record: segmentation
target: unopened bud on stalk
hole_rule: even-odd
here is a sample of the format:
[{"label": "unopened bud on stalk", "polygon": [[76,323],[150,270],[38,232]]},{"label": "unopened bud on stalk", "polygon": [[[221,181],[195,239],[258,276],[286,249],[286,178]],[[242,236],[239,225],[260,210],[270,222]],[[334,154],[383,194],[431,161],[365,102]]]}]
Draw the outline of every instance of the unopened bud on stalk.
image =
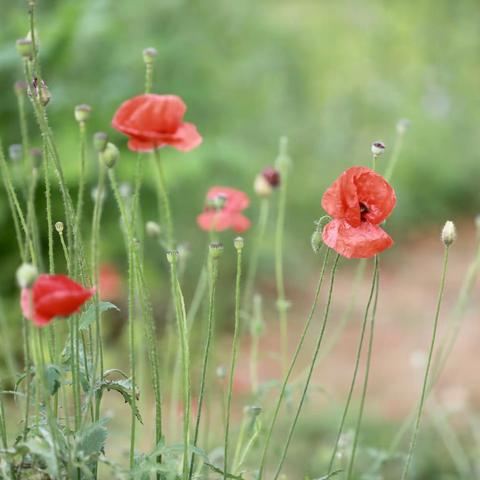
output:
[{"label": "unopened bud on stalk", "polygon": [[14,90],[17,95],[23,94],[27,89],[27,83],[23,81],[16,81],[14,84]]},{"label": "unopened bud on stalk", "polygon": [[226,372],[227,374],[226,367],[223,365],[219,365],[216,369],[216,371],[215,372],[218,379],[223,380],[226,378]]},{"label": "unopened bud on stalk", "polygon": [[38,148],[31,148],[29,152],[29,155],[31,159],[33,167],[35,168],[39,168],[41,166],[43,158],[42,150]]},{"label": "unopened bud on stalk", "polygon": [[371,147],[371,151],[374,156],[377,157],[384,153],[386,146],[383,141],[376,141],[372,143]]},{"label": "unopened bud on stalk", "polygon": [[31,39],[27,38],[23,38],[16,41],[16,48],[18,53],[22,58],[31,59],[33,55],[33,45]]},{"label": "unopened bud on stalk", "polygon": [[146,65],[147,64],[152,64],[154,61],[158,53],[156,49],[152,47],[150,47],[143,50],[143,59]]},{"label": "unopened bud on stalk", "polygon": [[263,197],[268,197],[272,193],[274,189],[278,187],[280,183],[280,174],[278,170],[271,167],[267,167],[255,178],[254,189],[257,195]]},{"label": "unopened bud on stalk", "polygon": [[166,253],[166,255],[167,259],[170,264],[177,261],[179,253],[177,250],[171,250]]},{"label": "unopened bud on stalk", "polygon": [[243,237],[236,237],[234,240],[234,247],[235,247],[237,251],[239,251],[243,250],[244,246],[244,241]]},{"label": "unopened bud on stalk", "polygon": [[9,157],[12,162],[20,162],[23,157],[23,150],[22,145],[18,144],[13,144],[9,146]]},{"label": "unopened bud on stalk", "polygon": [[60,235],[63,234],[64,226],[63,222],[59,221],[58,220],[55,224],[55,228],[56,230]]},{"label": "unopened bud on stalk", "polygon": [[117,147],[112,143],[108,142],[104,150],[99,153],[100,160],[104,163],[107,168],[113,168],[119,159],[120,153]]},{"label": "unopened bud on stalk", "polygon": [[323,229],[328,222],[332,219],[328,216],[322,216],[319,220],[314,222],[316,227],[311,237],[311,247],[315,254],[319,253],[323,244],[323,239],[322,235]]},{"label": "unopened bud on stalk", "polygon": [[97,152],[101,152],[104,151],[107,145],[108,141],[108,135],[104,132],[96,132],[93,137],[93,140],[94,148]]},{"label": "unopened bud on stalk", "polygon": [[74,111],[74,115],[77,122],[82,123],[83,123],[89,120],[91,114],[91,110],[92,110],[90,106],[86,104],[80,104],[75,107]]},{"label": "unopened bud on stalk", "polygon": [[35,266],[31,264],[27,263],[23,263],[17,270],[16,275],[17,282],[20,288],[31,288],[35,281],[38,276],[38,272]]},{"label": "unopened bud on stalk", "polygon": [[209,246],[209,250],[210,254],[213,259],[217,259],[222,255],[224,248],[223,244],[219,242],[211,242]]},{"label": "unopened bud on stalk", "polygon": [[448,247],[454,243],[457,237],[456,230],[454,223],[451,221],[447,221],[443,227],[441,237],[442,241],[446,247]]},{"label": "unopened bud on stalk", "polygon": [[145,226],[147,235],[150,237],[154,238],[159,237],[161,233],[161,229],[160,225],[156,222],[152,221],[148,221]]}]

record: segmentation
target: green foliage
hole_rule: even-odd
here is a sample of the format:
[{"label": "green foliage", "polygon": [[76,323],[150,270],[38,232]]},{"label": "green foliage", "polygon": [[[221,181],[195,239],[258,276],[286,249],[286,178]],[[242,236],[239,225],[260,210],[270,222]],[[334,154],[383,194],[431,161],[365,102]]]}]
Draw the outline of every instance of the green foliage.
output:
[{"label": "green foliage", "polygon": [[[79,327],[81,330],[85,330],[95,322],[96,316],[96,305],[92,302],[83,313],[81,316],[80,321]],[[119,311],[121,310],[115,305],[109,302],[99,302],[99,312],[100,314],[111,309]]]}]

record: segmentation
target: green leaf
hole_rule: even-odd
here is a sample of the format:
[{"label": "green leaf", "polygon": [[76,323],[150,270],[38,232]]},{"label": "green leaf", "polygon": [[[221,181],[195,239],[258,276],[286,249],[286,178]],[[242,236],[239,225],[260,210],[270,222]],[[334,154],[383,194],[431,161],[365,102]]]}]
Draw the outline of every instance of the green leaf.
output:
[{"label": "green leaf", "polygon": [[[116,391],[122,395],[126,403],[128,403],[133,410],[132,393],[133,395],[132,386],[130,379],[123,379],[121,380],[104,380],[96,384],[95,390],[95,394],[101,397],[104,390],[108,391],[112,390]],[[135,403],[134,413],[139,422],[143,424],[143,422],[138,408]],[[135,392],[136,398],[138,397],[137,392]]]},{"label": "green leaf", "polygon": [[77,446],[78,451],[81,452],[84,457],[89,458],[94,455],[97,455],[103,452],[107,436],[107,430],[105,426],[107,419],[101,419],[99,421],[89,425],[81,430],[78,435]]},{"label": "green leaf", "polygon": [[[84,330],[94,323],[96,318],[96,308],[97,308],[95,303],[88,306],[81,316],[79,326],[80,330]],[[98,308],[100,316],[104,312],[113,309],[119,311],[121,310],[115,305],[109,302],[99,302]]]},{"label": "green leaf", "polygon": [[[218,467],[207,462],[204,462],[204,465],[211,469],[213,471],[223,476],[224,475],[224,471]],[[229,478],[237,480],[244,480],[242,476],[239,476],[231,474],[227,472],[226,475],[227,478]]]},{"label": "green leaf", "polygon": [[61,380],[62,376],[60,366],[52,364],[45,367],[45,379],[48,392],[53,396],[57,392],[61,385]]}]

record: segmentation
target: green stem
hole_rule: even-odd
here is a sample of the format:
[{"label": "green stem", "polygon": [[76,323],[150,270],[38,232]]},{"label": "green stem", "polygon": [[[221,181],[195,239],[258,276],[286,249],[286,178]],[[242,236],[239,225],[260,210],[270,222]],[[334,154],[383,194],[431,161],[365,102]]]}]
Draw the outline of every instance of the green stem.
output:
[{"label": "green stem", "polygon": [[283,381],[280,393],[277,399],[274,411],[267,433],[262,453],[258,476],[258,480],[261,480],[263,475],[268,451],[274,427],[276,423],[282,402],[284,398],[288,383],[303,345],[317,306],[319,296],[324,277],[330,250],[326,249],[323,263],[316,289],[313,302],[302,332],[300,339],[287,372]]},{"label": "green stem", "polygon": [[331,277],[326,305],[321,329],[317,340],[313,357],[310,366],[307,378],[298,407],[287,437],[281,457],[274,478],[276,480],[280,475],[288,450],[292,438],[304,403],[307,395],[308,390],[322,342],[328,321],[333,294],[333,290],[336,271],[340,257],[338,253],[337,255],[332,268]]},{"label": "green stem", "polygon": [[79,122],[80,146],[80,168],[79,179],[78,194],[76,216],[76,223],[79,229],[81,229],[82,218],[83,208],[83,201],[85,186],[85,174],[86,152],[86,126],[84,121]]},{"label": "green stem", "polygon": [[364,380],[363,384],[359,411],[356,424],[352,449],[347,472],[347,480],[352,478],[356,453],[363,416],[367,392],[370,370],[373,347],[375,320],[378,301],[379,285],[379,261],[378,256],[375,256],[374,265],[374,275],[375,291],[370,326],[369,338],[367,352],[367,356]]},{"label": "green stem", "polygon": [[401,478],[401,480],[405,480],[408,474],[415,447],[424,405],[428,392],[428,383],[434,349],[441,306],[446,282],[446,275],[448,263],[449,246],[445,246],[444,257],[437,303],[434,320],[432,336],[429,350],[428,357],[421,394],[409,447],[404,467]]},{"label": "green stem", "polygon": [[230,423],[231,407],[233,383],[238,352],[238,345],[240,325],[240,291],[242,268],[243,239],[235,239],[235,245],[237,253],[237,266],[235,286],[235,315],[234,332],[232,344],[232,353],[226,401],[225,424],[224,451],[224,480],[227,480],[228,462],[228,451]]}]

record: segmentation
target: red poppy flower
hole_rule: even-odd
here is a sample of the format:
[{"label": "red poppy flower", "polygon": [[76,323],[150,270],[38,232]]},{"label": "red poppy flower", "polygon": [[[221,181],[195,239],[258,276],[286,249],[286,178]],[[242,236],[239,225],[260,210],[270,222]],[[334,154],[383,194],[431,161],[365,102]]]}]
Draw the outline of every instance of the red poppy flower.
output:
[{"label": "red poppy flower", "polygon": [[389,216],[395,205],[396,199],[394,190],[384,178],[369,168],[363,167],[352,167],[343,173],[324,194],[322,200],[322,206],[333,219],[323,230],[323,239],[325,244],[347,258],[369,258],[392,246],[394,241],[379,225]]},{"label": "red poppy flower", "polygon": [[197,216],[197,224],[204,230],[211,231],[211,230],[220,231],[231,229],[239,233],[246,231],[250,226],[250,220],[243,215],[242,211],[249,206],[249,198],[244,192],[228,187],[221,187],[217,186],[212,188],[208,191],[206,205],[203,213]]},{"label": "red poppy flower", "polygon": [[171,146],[181,151],[188,151],[200,145],[202,138],[193,124],[183,122],[183,117],[186,111],[186,105],[180,97],[173,95],[144,94],[125,101],[115,113],[112,122],[112,126],[129,137],[128,147],[132,151],[149,152],[167,145]]},{"label": "red poppy flower", "polygon": [[23,289],[21,295],[21,307],[24,316],[32,321],[36,326],[43,326],[47,324],[55,317],[67,317],[72,314],[77,312],[84,303],[91,298],[95,290],[94,288],[86,289],[66,276],[62,275],[49,275],[43,274],[38,277],[34,284],[32,289]]}]

